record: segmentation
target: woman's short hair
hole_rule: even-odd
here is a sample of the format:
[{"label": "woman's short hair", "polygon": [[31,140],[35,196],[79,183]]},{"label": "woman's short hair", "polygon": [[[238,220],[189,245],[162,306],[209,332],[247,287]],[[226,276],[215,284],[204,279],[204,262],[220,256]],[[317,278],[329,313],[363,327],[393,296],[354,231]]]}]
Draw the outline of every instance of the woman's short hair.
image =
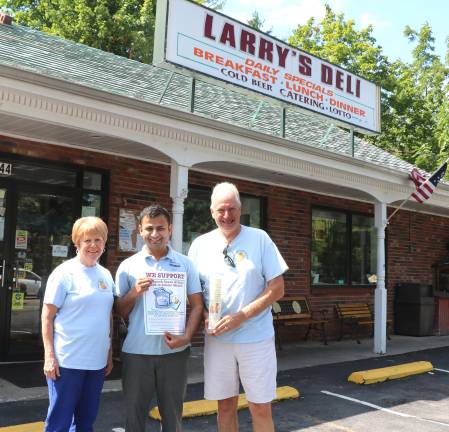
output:
[{"label": "woman's short hair", "polygon": [[84,235],[89,234],[98,234],[106,243],[108,234],[108,230],[107,226],[103,220],[97,217],[91,216],[79,218],[74,224],[72,230],[72,240],[75,245],[81,240]]}]

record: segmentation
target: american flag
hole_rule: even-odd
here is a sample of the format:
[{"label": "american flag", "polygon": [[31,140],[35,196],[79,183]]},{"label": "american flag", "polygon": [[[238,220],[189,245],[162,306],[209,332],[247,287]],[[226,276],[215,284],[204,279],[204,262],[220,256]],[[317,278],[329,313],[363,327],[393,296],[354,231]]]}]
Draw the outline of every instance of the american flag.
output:
[{"label": "american flag", "polygon": [[440,181],[445,174],[447,167],[447,162],[446,162],[427,180],[415,167],[410,173],[410,178],[414,183],[416,187],[416,191],[412,195],[413,198],[420,203],[422,203],[428,199],[429,199],[432,194]]},{"label": "american flag", "polygon": [[414,183],[416,188],[420,187],[425,181],[426,179],[426,177],[421,174],[418,170],[417,168],[413,168],[410,173],[410,178]]}]

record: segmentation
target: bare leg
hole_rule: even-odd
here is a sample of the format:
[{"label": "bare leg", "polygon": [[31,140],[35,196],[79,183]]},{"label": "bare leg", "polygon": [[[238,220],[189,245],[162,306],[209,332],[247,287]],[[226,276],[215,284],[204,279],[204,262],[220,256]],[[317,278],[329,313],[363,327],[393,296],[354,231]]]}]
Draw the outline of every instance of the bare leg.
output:
[{"label": "bare leg", "polygon": [[249,407],[252,418],[253,428],[253,432],[274,432],[274,425],[272,417],[271,402],[265,403],[255,403],[249,402]]},{"label": "bare leg", "polygon": [[218,400],[218,417],[217,415],[218,431],[221,432],[238,432],[238,421],[237,412],[238,396],[233,397],[221,400]]}]

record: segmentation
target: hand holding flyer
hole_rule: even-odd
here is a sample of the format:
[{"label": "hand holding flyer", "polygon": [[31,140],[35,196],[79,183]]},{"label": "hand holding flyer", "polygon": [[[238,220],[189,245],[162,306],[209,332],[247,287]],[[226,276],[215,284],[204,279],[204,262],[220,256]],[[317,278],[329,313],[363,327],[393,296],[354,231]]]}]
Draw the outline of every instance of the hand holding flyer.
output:
[{"label": "hand holding flyer", "polygon": [[177,335],[183,335],[185,330],[186,310],[186,283],[187,277],[185,272],[180,272],[161,271],[145,275],[152,278],[153,282],[150,288],[144,295],[145,327],[145,334],[152,335],[162,335],[167,332]]}]

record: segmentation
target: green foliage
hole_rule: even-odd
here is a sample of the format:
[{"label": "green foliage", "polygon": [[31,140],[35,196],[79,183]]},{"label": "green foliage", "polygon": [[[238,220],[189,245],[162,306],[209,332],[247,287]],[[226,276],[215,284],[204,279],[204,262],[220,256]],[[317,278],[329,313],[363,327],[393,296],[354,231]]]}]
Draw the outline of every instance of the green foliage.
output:
[{"label": "green foliage", "polygon": [[264,27],[265,20],[261,17],[257,11],[254,11],[251,17],[247,22],[248,25],[255,29],[259,31],[262,31],[268,34],[272,34],[272,29],[268,30],[266,30],[262,27]]},{"label": "green foliage", "polygon": [[[296,28],[288,42],[301,49],[336,64],[381,86],[382,133],[378,136],[369,138],[376,145],[428,171],[434,170],[441,161],[449,157],[449,48],[445,64],[434,52],[434,41],[430,25],[426,24],[418,31],[406,26],[404,34],[413,46],[413,59],[409,64],[399,60],[390,62],[373,36],[371,26],[358,30],[353,20],[346,20],[343,14],[336,14],[327,4],[324,18],[318,23],[312,17],[307,23]],[[139,61],[149,63],[152,58],[156,0],[0,0],[0,8],[12,14],[18,23]],[[247,24],[257,29],[263,29],[264,21],[256,10]],[[216,9],[222,7],[225,0],[196,0]]]},{"label": "green foliage", "polygon": [[378,146],[428,171],[433,171],[439,163],[449,157],[449,70],[434,53],[434,40],[430,26],[426,23],[418,32],[407,26],[403,34],[414,44],[412,63],[407,63],[400,61],[390,62],[372,35],[372,26],[357,31],[353,20],[345,20],[344,14],[335,14],[330,7],[326,5],[326,14],[322,21],[318,23],[312,18],[304,25],[299,25],[290,38],[289,43],[324,59],[341,66],[381,86],[382,133],[378,136],[369,139]]},{"label": "green foliage", "polygon": [[[0,0],[0,9],[5,10],[12,14],[17,23],[55,35],[59,36],[132,59],[147,63],[151,62],[153,50],[156,0]],[[216,8],[223,7],[224,0],[198,0],[197,2]]]},{"label": "green foliage", "polygon": [[360,75],[379,84],[384,81],[388,75],[389,63],[380,46],[376,45],[376,41],[372,35],[372,26],[358,31],[353,20],[345,21],[343,14],[335,14],[327,4],[325,16],[320,23],[316,23],[313,17],[304,25],[299,25],[288,41],[292,45],[326,60],[339,65],[356,74]]},{"label": "green foliage", "polygon": [[6,0],[0,0],[0,7],[5,8],[12,13],[17,23],[94,47],[146,63],[150,61],[153,45],[154,19],[156,0]]},{"label": "green foliage", "polygon": [[383,133],[374,140],[376,144],[390,152],[428,171],[432,171],[444,160],[449,157],[448,127],[449,95],[448,88],[449,70],[434,53],[434,39],[429,25],[425,24],[418,32],[407,26],[404,33],[411,43],[416,43],[412,53],[413,59],[411,63],[397,61],[391,66],[392,74],[395,79],[393,91],[389,98],[388,110],[383,113]]}]

